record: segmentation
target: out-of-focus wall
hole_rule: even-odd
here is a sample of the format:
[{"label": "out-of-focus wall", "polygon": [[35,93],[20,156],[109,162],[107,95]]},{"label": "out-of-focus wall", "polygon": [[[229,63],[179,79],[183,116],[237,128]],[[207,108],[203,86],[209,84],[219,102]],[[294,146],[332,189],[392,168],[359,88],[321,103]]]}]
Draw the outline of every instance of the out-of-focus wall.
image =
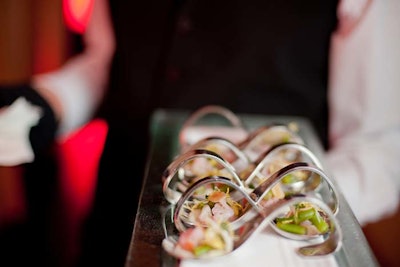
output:
[{"label": "out-of-focus wall", "polygon": [[32,33],[30,27],[32,1],[16,0],[4,0],[0,2],[0,79],[0,83],[10,83],[19,81],[27,78],[31,71],[32,57],[31,59]]},{"label": "out-of-focus wall", "polygon": [[62,16],[62,0],[0,0],[0,84],[16,83],[26,81],[33,74],[48,71],[58,67],[65,60],[66,54],[67,42],[65,28]]}]

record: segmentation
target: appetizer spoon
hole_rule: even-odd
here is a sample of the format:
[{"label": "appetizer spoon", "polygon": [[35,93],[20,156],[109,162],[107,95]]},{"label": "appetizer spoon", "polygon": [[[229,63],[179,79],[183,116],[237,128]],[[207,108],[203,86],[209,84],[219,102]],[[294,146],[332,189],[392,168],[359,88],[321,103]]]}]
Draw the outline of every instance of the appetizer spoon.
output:
[{"label": "appetizer spoon", "polygon": [[[333,185],[323,171],[316,167],[303,162],[297,162],[289,165],[276,172],[267,179],[250,193],[246,192],[243,188],[236,184],[229,178],[217,176],[211,176],[203,178],[194,183],[185,191],[177,202],[174,214],[174,219],[175,227],[181,232],[185,231],[187,228],[192,227],[195,223],[190,216],[192,200],[193,193],[201,187],[212,184],[223,184],[235,190],[237,198],[234,200],[238,201],[240,196],[248,205],[245,209],[242,215],[230,221],[231,225],[234,230],[240,228],[255,217],[264,209],[278,200],[265,201],[266,195],[287,175],[293,172],[306,170],[307,171],[319,174],[322,179],[329,186],[321,188],[326,190],[317,193],[313,191],[314,187],[307,188],[302,193],[316,198],[320,198],[329,208],[332,214],[336,214],[339,208],[338,195]],[[273,229],[279,234],[291,239],[300,240],[307,240],[321,237],[321,234],[307,235],[301,235],[283,231],[277,227],[273,222],[272,225]]]},{"label": "appetizer spoon", "polygon": [[[178,175],[185,169],[183,167],[192,161],[197,158],[202,158],[209,159],[213,160],[221,165],[223,170],[229,174],[234,182],[238,185],[238,187],[245,191],[245,188],[243,184],[234,167],[230,163],[225,160],[218,154],[209,150],[199,149],[190,150],[177,157],[165,170],[162,176],[163,188],[163,192],[165,197],[169,203],[174,204],[179,200],[183,193],[190,186],[190,182],[185,180],[185,174]],[[200,176],[194,177],[197,179],[208,176],[208,174],[198,175]]]},{"label": "appetizer spoon", "polygon": [[[316,243],[298,248],[297,253],[302,256],[308,257],[315,256],[322,256],[332,254],[340,248],[342,243],[342,231],[334,215],[326,204],[319,199],[307,196],[295,196],[289,199],[283,199],[268,206],[263,208],[258,215],[245,222],[240,228],[234,229],[234,235],[232,238],[233,245],[231,242],[227,242],[227,246],[215,252],[201,256],[204,258],[210,258],[230,253],[246,243],[251,238],[258,234],[269,225],[272,220],[289,208],[294,205],[305,202],[310,203],[318,207],[326,213],[329,219],[330,229],[326,235],[326,239],[320,243]],[[198,258],[193,254],[178,249],[179,236],[175,235],[166,235],[166,236],[162,243],[163,248],[171,255],[177,258]]]},{"label": "appetizer spoon", "polygon": [[190,214],[191,210],[190,205],[194,203],[192,200],[194,194],[198,188],[212,184],[226,185],[240,194],[240,201],[244,200],[244,202],[248,203],[248,207],[244,207],[244,211],[242,215],[236,218],[230,222],[234,230],[241,227],[249,219],[251,219],[258,215],[259,211],[257,204],[243,188],[238,185],[228,178],[219,176],[209,176],[201,179],[196,182],[186,190],[176,204],[173,215],[175,227],[179,232],[183,232],[189,228],[194,226],[196,222],[191,220]]},{"label": "appetizer spoon", "polygon": [[[313,183],[305,183],[301,191],[293,194],[294,195],[302,194],[314,197],[320,199],[329,207],[329,211],[334,215],[338,214],[339,206],[339,202],[337,190],[326,174],[319,168],[304,162],[295,162],[281,169],[273,174],[251,193],[252,197],[255,201],[257,206],[262,207],[262,202],[268,191],[276,185],[288,174],[299,171],[307,171],[318,176],[322,182],[317,184],[317,186]],[[297,234],[281,230],[276,225],[274,221],[271,224],[274,230],[281,235],[287,238],[297,240],[307,240],[319,238],[322,234],[309,234],[305,235]]]},{"label": "appetizer spoon", "polygon": [[305,162],[294,162],[282,168],[274,173],[270,176],[262,183],[251,192],[251,197],[259,207],[264,198],[271,189],[275,186],[286,176],[294,172],[301,171],[307,171],[319,175],[324,183],[326,183],[327,187],[319,187],[319,191],[317,193],[315,184],[311,183],[306,183],[301,192],[295,192],[297,193],[306,194],[310,194],[321,197],[325,203],[329,206],[331,211],[335,214],[337,214],[339,207],[339,202],[337,190],[329,178],[324,171],[317,167]]},{"label": "appetizer spoon", "polygon": [[[229,162],[233,165],[237,172],[241,172],[241,169],[247,168],[250,164],[250,160],[246,154],[235,144],[229,140],[225,138],[216,136],[211,136],[200,140],[194,144],[189,147],[188,150],[204,149],[209,150],[213,150],[209,147],[214,147],[218,150],[224,150],[223,152],[215,151],[214,152],[221,155],[225,160]],[[231,161],[224,155],[224,151],[230,153]]]},{"label": "appetizer spoon", "polygon": [[304,144],[303,140],[296,132],[291,130],[287,125],[281,124],[273,124],[262,126],[256,129],[249,133],[248,137],[237,146],[247,154],[252,161],[257,160],[261,154],[273,146],[279,144],[288,142],[295,143]]},{"label": "appetizer spoon", "polygon": [[[308,162],[313,165],[321,169],[323,168],[318,158],[305,146],[301,144],[297,143],[282,143],[273,146],[268,150],[261,155],[254,163],[255,167],[253,171],[245,179],[245,185],[249,186],[251,183],[254,187],[259,185],[253,180],[264,180],[266,175],[261,172],[266,169],[267,169],[277,163],[282,152],[287,154],[284,163],[280,162],[280,168],[284,167],[283,164],[287,165],[294,162]],[[289,183],[292,189],[304,186],[305,181],[300,181],[295,183]],[[292,154],[299,154],[301,158],[289,158],[294,156]],[[320,181],[313,181],[307,179],[308,183],[312,182],[317,185]],[[310,178],[316,178],[314,177],[307,177]]]},{"label": "appetizer spoon", "polygon": [[189,117],[184,123],[180,131],[179,136],[179,140],[182,151],[187,151],[187,147],[191,145],[187,139],[189,129],[200,122],[200,119],[212,114],[220,116],[224,120],[228,122],[231,126],[230,127],[238,131],[239,134],[244,137],[248,135],[248,132],[244,126],[240,118],[234,113],[230,110],[222,106],[214,105],[208,105],[199,109],[192,113]]},{"label": "appetizer spoon", "polygon": [[237,247],[246,241],[248,237],[257,233],[264,229],[268,224],[272,225],[271,222],[284,211],[293,206],[304,202],[311,203],[321,209],[328,216],[329,228],[330,229],[326,234],[326,238],[323,242],[298,248],[298,254],[305,256],[319,256],[331,254],[336,251],[341,246],[342,236],[341,229],[335,216],[327,205],[321,200],[317,198],[308,196],[293,196],[292,198],[281,200],[261,210],[262,216],[257,216],[254,220],[250,221],[241,229],[245,229],[238,241],[235,242],[235,247]]}]

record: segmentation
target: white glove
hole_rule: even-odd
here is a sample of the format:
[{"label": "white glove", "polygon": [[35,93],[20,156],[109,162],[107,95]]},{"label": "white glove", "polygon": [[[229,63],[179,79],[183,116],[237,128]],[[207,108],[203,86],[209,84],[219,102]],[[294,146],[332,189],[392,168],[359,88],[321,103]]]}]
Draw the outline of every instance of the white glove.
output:
[{"label": "white glove", "polygon": [[40,107],[35,106],[30,103],[23,97],[18,97],[10,106],[0,109],[0,165],[7,166],[18,165],[24,163],[32,162],[34,159],[34,155],[29,138],[30,129],[37,124],[42,115],[42,111]]}]

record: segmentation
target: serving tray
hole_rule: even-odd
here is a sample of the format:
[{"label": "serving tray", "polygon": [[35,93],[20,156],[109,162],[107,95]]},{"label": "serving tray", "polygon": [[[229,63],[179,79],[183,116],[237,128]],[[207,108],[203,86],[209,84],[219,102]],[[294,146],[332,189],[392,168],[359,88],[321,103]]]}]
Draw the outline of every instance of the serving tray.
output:
[{"label": "serving tray", "polygon": [[[258,259],[263,262],[270,257],[276,258],[270,261],[287,267],[292,266],[335,266],[379,266],[354,215],[339,189],[338,189],[340,206],[337,218],[343,233],[342,245],[339,251],[327,258],[310,261],[295,258],[295,254],[286,251],[296,243],[288,243],[281,237],[276,237],[268,228],[260,238],[253,240],[247,245],[252,247],[244,248],[242,252],[224,256],[229,258],[206,261],[181,262],[170,256],[162,249],[161,244],[170,223],[168,216],[170,205],[165,199],[162,190],[161,176],[166,167],[180,151],[179,134],[184,123],[190,115],[190,111],[159,109],[153,114],[151,124],[151,144],[139,202],[132,236],[126,259],[125,266],[144,266],[148,267],[163,266],[169,267],[184,266],[218,266],[223,263],[227,264],[229,260],[240,265],[242,261],[250,264],[248,256],[255,260],[254,255],[264,254]],[[248,129],[255,129],[259,127],[275,123],[284,124],[295,123],[298,127],[298,133],[302,138],[309,149],[323,162],[323,148],[311,124],[307,119],[300,117],[274,116],[247,114],[238,114],[239,118],[243,121]],[[269,247],[282,247],[280,254],[275,250],[270,250],[271,255],[260,249],[259,245],[263,238],[268,238]],[[260,262],[261,267],[266,264]],[[335,179],[331,180],[335,185]],[[253,261],[253,265],[258,263]]]}]

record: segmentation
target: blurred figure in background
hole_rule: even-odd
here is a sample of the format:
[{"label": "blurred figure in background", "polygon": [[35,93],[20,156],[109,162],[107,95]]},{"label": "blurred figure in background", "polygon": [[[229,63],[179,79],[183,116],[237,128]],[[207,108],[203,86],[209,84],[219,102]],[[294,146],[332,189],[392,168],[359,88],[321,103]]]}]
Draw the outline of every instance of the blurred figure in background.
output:
[{"label": "blurred figure in background", "polygon": [[400,217],[399,201],[400,191],[400,145],[398,141],[400,137],[400,77],[397,73],[400,67],[400,53],[397,48],[400,44],[400,20],[398,15],[400,11],[400,1],[387,1],[365,0],[341,0],[338,11],[339,27],[332,37],[330,57],[329,101],[330,111],[330,148],[327,153],[327,163],[333,175],[363,228],[365,234],[381,266],[398,266],[400,262],[396,244],[400,237],[400,231],[396,230]]},{"label": "blurred figure in background", "polygon": [[[326,150],[326,163],[362,226],[387,218],[398,210],[400,186],[400,169],[397,163],[400,158],[399,138],[400,134],[399,76],[395,73],[400,67],[400,56],[397,48],[400,42],[399,19],[397,15],[400,10],[398,1],[351,0],[331,1],[228,1],[189,0],[183,1],[150,1],[127,2],[115,1],[111,3],[117,15],[114,19],[118,45],[115,67],[113,73],[113,86],[121,116],[133,118],[132,128],[147,130],[149,115],[156,108],[174,108],[192,110],[211,104],[222,105],[236,112],[278,115],[296,115],[310,118]],[[387,234],[381,232],[381,236],[397,236],[392,232]]]},{"label": "blurred figure in background", "polygon": [[[2,255],[8,256],[12,264],[19,265],[26,261],[51,266],[60,264],[57,253],[63,254],[64,242],[62,234],[63,226],[56,228],[56,216],[63,218],[63,211],[56,211],[59,195],[59,172],[53,149],[55,143],[62,142],[91,120],[95,115],[107,89],[109,77],[109,71],[115,48],[115,41],[107,0],[85,1],[67,0],[45,4],[49,11],[45,16],[64,13],[69,30],[82,39],[81,50],[71,49],[71,57],[64,60],[59,59],[60,65],[53,64],[58,60],[50,57],[63,57],[54,52],[62,50],[56,46],[69,39],[64,37],[61,41],[56,38],[62,36],[62,30],[56,31],[57,37],[41,33],[41,28],[32,29],[37,39],[33,49],[42,48],[43,55],[35,55],[31,75],[21,75],[22,78],[9,80],[3,77],[0,91],[0,240]],[[3,3],[5,12],[12,11],[13,3]],[[40,68],[41,65],[46,65],[46,61],[53,61],[51,68]],[[54,41],[54,43],[40,43],[42,37],[46,41]],[[25,3],[21,9],[30,8],[29,4]],[[25,35],[33,34],[30,30],[26,30]],[[5,14],[10,18],[18,14]],[[10,56],[17,58],[17,53]],[[2,70],[8,67],[2,65]],[[59,10],[48,8],[55,7]],[[11,32],[11,37],[16,35]],[[58,23],[55,19],[52,23]]]},{"label": "blurred figure in background", "polygon": [[118,15],[115,19],[117,41],[120,45],[117,55],[117,63],[113,78],[119,81],[115,88],[125,87],[121,94],[126,95],[123,115],[137,118],[138,122],[157,107],[193,110],[205,105],[214,104],[225,106],[236,112],[284,115],[300,115],[310,119],[326,149],[326,161],[353,209],[360,223],[364,225],[378,220],[396,212],[399,202],[400,168],[396,163],[400,158],[400,147],[397,141],[400,137],[399,75],[395,73],[400,66],[400,57],[396,48],[400,41],[399,20],[396,15],[400,8],[398,1],[349,0],[300,2],[296,1],[277,2],[253,1],[251,5],[246,5],[239,1],[191,1],[174,1],[156,5],[160,8],[155,12],[152,1],[131,3],[128,9],[126,3],[112,3]]},{"label": "blurred figure in background", "polygon": [[400,169],[397,163],[400,158],[400,146],[398,141],[400,137],[400,108],[399,104],[400,94],[400,77],[396,73],[400,66],[400,54],[396,48],[400,45],[400,21],[397,15],[400,11],[400,5],[399,1],[347,0],[342,0],[338,8],[339,27],[332,37],[330,57],[330,77],[329,82],[330,130],[329,134],[330,148],[327,154],[327,160],[328,164],[360,223],[364,225],[377,221],[395,212],[399,208],[400,185]]}]

